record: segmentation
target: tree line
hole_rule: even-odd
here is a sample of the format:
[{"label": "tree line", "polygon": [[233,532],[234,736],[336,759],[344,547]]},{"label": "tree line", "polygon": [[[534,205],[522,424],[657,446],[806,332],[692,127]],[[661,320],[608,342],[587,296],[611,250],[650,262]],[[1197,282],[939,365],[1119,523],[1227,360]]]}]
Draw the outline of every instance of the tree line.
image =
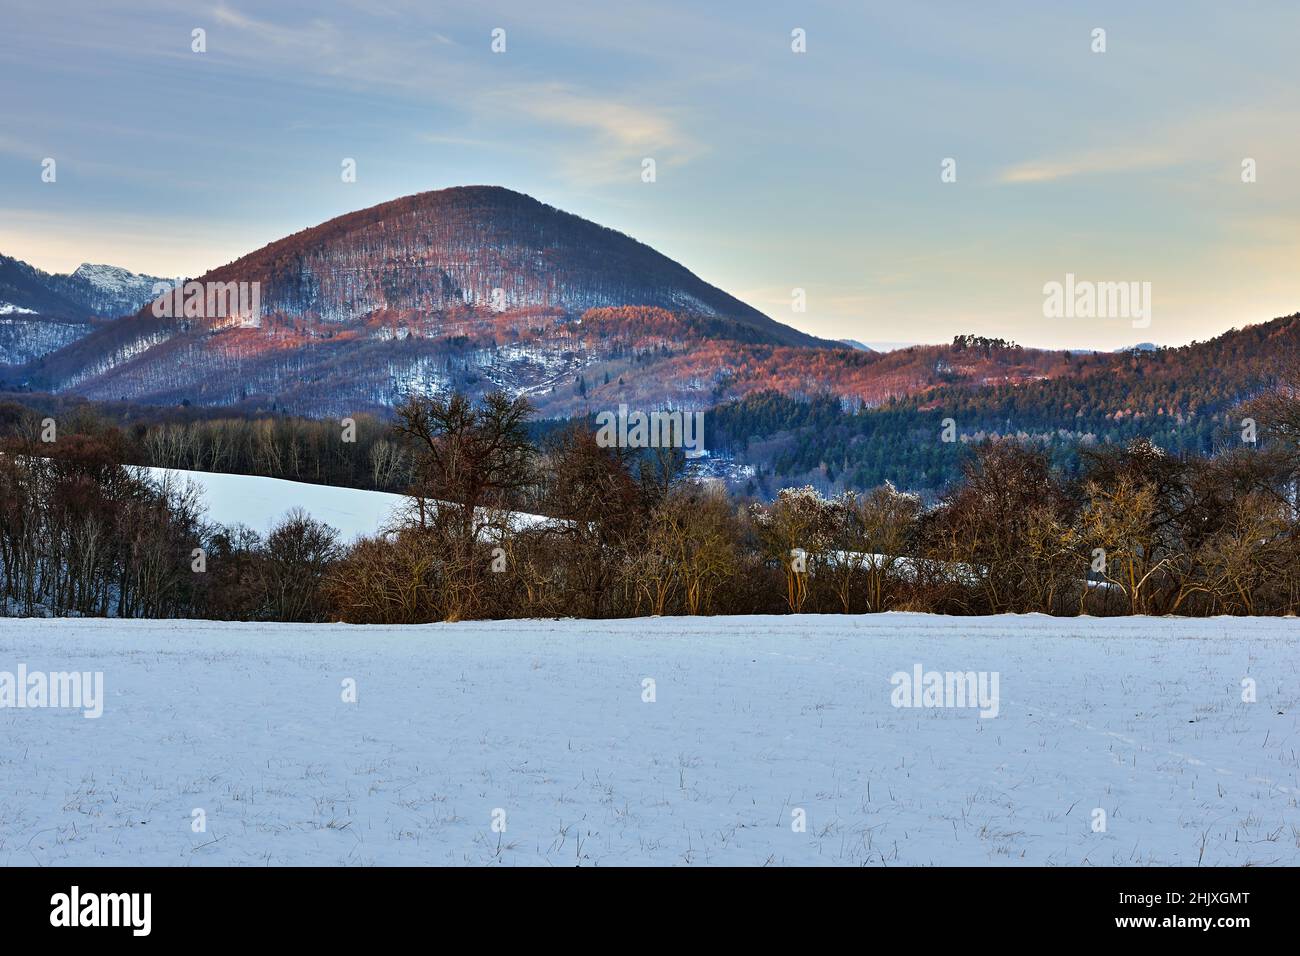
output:
[{"label": "tree line", "polygon": [[784,488],[767,502],[688,478],[680,450],[604,448],[587,422],[573,422],[537,437],[525,399],[411,396],[390,425],[362,420],[351,443],[329,422],[307,456],[232,440],[214,423],[200,423],[201,443],[177,442],[184,455],[257,456],[266,469],[330,460],[329,443],[388,450],[409,505],[389,526],[352,543],[286,502],[287,515],[268,533],[206,523],[194,487],[135,468],[128,459],[142,443],[166,441],[168,432],[136,431],[87,415],[59,422],[27,409],[0,414],[0,582],[7,613],[399,624],[516,617],[615,617],[658,614],[857,613],[903,610],[964,614],[1035,612],[1054,614],[1291,614],[1300,602],[1300,532],[1295,493],[1300,467],[1300,388],[1283,384],[1239,411],[1258,419],[1261,441],[1213,456],[1172,456],[1145,439],[1082,449],[1077,469],[1061,469],[1041,446],[1014,440],[987,441],[967,450],[960,479],[931,503],[888,484],[829,496],[811,487]]},{"label": "tree line", "polygon": [[98,433],[72,433],[51,444],[24,436],[5,438],[0,456],[0,612],[13,616],[90,616],[136,618],[207,618],[223,620],[319,620],[325,609],[320,599],[326,573],[344,554],[334,530],[292,508],[265,537],[243,526],[227,527],[205,522],[199,490],[192,482],[155,478],[142,469],[122,463],[121,434],[111,429]]}]

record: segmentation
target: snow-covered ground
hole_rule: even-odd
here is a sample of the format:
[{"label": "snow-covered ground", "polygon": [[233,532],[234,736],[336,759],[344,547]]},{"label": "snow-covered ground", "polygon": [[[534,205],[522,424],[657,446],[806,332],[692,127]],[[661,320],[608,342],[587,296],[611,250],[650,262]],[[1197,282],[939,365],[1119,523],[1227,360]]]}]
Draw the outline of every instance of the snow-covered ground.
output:
[{"label": "snow-covered ground", "polygon": [[313,484],[266,477],[157,468],[142,469],[157,480],[192,481],[201,486],[208,520],[225,525],[241,523],[264,535],[292,508],[301,507],[313,517],[338,529],[343,541],[349,542],[360,535],[373,535],[388,525],[407,500],[398,494]]},{"label": "snow-covered ground", "polygon": [[[373,535],[397,526],[411,499],[400,494],[322,485],[266,477],[147,467],[141,471],[162,482],[192,482],[200,487],[207,520],[228,526],[243,524],[265,535],[293,508],[300,507],[313,517],[335,527],[344,543],[350,543],[358,537]],[[547,520],[540,516],[517,512],[510,515],[510,527],[517,528]]]},{"label": "snow-covered ground", "polygon": [[[964,619],[892,613],[865,617],[773,617],[476,623],[408,628],[70,620],[0,620],[0,671],[103,671],[104,714],[88,720],[77,710],[0,708],[0,864],[785,864],[1300,865],[1300,641],[1295,620],[1051,619],[1037,616]],[[891,674],[925,669],[998,673],[997,717],[968,708],[896,708]],[[1242,702],[1245,678],[1255,681],[1257,702]],[[356,703],[344,701],[347,680],[356,681]],[[206,830],[194,832],[195,810],[204,811]]]}]

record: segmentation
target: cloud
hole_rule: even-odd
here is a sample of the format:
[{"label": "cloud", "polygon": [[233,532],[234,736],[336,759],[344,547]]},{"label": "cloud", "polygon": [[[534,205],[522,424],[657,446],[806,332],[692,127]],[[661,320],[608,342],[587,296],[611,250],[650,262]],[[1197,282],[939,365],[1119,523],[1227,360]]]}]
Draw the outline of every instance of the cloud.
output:
[{"label": "cloud", "polygon": [[559,83],[542,83],[524,87],[505,88],[492,95],[498,106],[512,104],[515,109],[541,121],[589,130],[605,141],[621,146],[645,149],[671,147],[680,141],[679,134],[668,120],[647,109],[630,105],[616,100],[588,94]]},{"label": "cloud", "polygon": [[[400,37],[345,30],[321,18],[290,26],[258,20],[222,3],[214,13],[220,25],[241,32],[241,43],[230,46],[230,54],[264,69],[268,62],[291,68],[299,79],[310,75],[320,82],[356,89],[388,89],[415,101],[434,102],[446,107],[445,127],[418,136],[427,143],[517,150],[522,144],[539,159],[550,159],[562,177],[585,184],[636,179],[642,158],[653,156],[660,167],[682,165],[703,150],[683,132],[678,113],[636,101],[644,92],[595,92],[581,83],[526,78],[505,85],[500,82],[503,60],[461,48],[442,33],[411,31]],[[431,56],[430,41],[449,52]]]},{"label": "cloud", "polygon": [[1000,174],[999,182],[1013,184],[1048,182],[1085,175],[1101,175],[1172,166],[1178,161],[1177,156],[1168,150],[1152,148],[1117,148],[1094,151],[1069,157],[1028,161],[1011,166]]},{"label": "cloud", "polygon": [[604,95],[593,94],[565,83],[548,82],[517,85],[501,88],[477,97],[478,114],[506,118],[506,123],[526,123],[541,127],[543,132],[558,134],[549,139],[549,149],[568,178],[581,183],[633,181],[639,176],[641,160],[651,156],[659,167],[681,166],[701,152],[701,146],[692,140],[668,111]]}]

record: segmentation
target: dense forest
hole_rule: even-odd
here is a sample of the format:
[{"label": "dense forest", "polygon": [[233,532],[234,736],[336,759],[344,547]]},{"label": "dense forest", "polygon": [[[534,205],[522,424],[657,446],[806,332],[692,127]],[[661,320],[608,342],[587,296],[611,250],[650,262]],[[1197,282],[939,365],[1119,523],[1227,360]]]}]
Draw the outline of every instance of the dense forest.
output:
[{"label": "dense forest", "polygon": [[[943,384],[876,404],[849,407],[836,395],[802,398],[769,390],[718,406],[707,416],[711,448],[756,466],[759,477],[750,490],[768,495],[790,482],[807,482],[826,492],[868,488],[885,481],[932,496],[959,477],[969,448],[986,440],[1008,437],[1042,449],[1053,464],[1071,475],[1079,474],[1084,450],[1142,439],[1176,457],[1214,455],[1247,444],[1240,405],[1275,387],[1288,359],[1300,353],[1300,323],[1295,317],[1228,333],[1209,343],[1109,354],[1061,355],[1066,367],[1051,376],[971,388],[967,383]],[[953,351],[975,350],[985,355],[1019,351],[1015,344],[958,335]]]}]

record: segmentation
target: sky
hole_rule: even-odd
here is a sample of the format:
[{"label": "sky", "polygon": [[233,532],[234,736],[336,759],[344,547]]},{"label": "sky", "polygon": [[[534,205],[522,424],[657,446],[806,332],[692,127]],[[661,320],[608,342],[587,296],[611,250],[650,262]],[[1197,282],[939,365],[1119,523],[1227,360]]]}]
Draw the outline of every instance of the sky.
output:
[{"label": "sky", "polygon": [[[1300,4],[1289,2],[811,2],[404,2],[400,0],[164,2],[3,0],[0,36],[0,252],[55,272],[90,260],[161,276],[194,276],[333,216],[408,194],[456,185],[500,184],[636,237],[776,319],[827,338],[937,343],[967,332],[1043,347],[1112,349],[1144,341],[1176,345],[1300,310],[1300,88],[1294,80]],[[1045,287],[1068,276],[1085,283],[1137,283],[1149,292],[1149,313],[1049,312]],[[356,182],[343,182],[344,160],[356,161]],[[643,160],[655,160],[654,182],[643,180]],[[42,181],[47,158],[55,160],[55,181]],[[504,51],[493,51],[493,31],[504,30]],[[205,52],[195,52],[194,29],[204,30]]]}]

